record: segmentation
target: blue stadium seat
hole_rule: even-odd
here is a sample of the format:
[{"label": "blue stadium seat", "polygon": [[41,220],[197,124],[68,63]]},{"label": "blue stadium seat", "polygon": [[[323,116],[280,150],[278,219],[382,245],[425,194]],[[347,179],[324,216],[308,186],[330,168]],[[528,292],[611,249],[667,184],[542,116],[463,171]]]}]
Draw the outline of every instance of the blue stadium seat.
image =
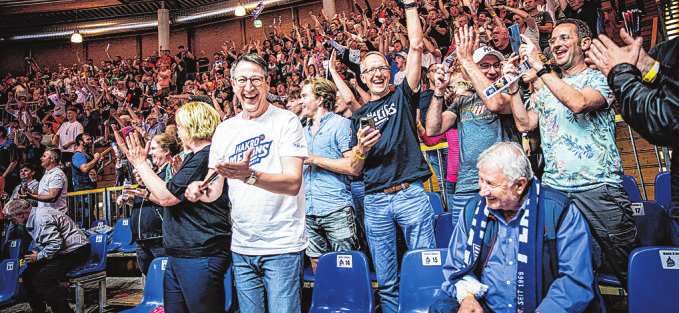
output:
[{"label": "blue stadium seat", "polygon": [[370,279],[367,258],[362,252],[352,251],[343,251],[339,252],[329,252],[322,255],[319,259],[315,280],[311,306],[309,313],[324,312],[351,312],[356,313],[367,312],[371,313],[375,311],[374,297]]},{"label": "blue stadium seat", "polygon": [[234,300],[233,275],[233,268],[234,267],[230,266],[227,272],[224,276],[224,282],[223,280],[225,292],[225,312],[232,312],[235,308],[233,298]]},{"label": "blue stadium seat", "polygon": [[93,222],[92,221],[91,228],[106,226],[108,225],[108,221],[106,220],[97,220]]},{"label": "blue stadium seat", "polygon": [[13,240],[8,240],[5,244],[4,252],[6,257],[6,259],[20,259],[24,256],[20,256],[21,240],[22,239],[11,239]]},{"label": "blue stadium seat", "polygon": [[677,297],[677,292],[679,285],[679,247],[643,247],[634,250],[630,257],[628,274],[629,308],[629,313],[664,312],[677,312],[679,305],[679,297]]},{"label": "blue stadium seat", "polygon": [[633,202],[639,202],[643,201],[643,199],[639,191],[638,185],[634,177],[633,177],[629,175],[623,175],[623,188],[627,193],[630,201]]},{"label": "blue stadium seat", "polygon": [[165,270],[168,261],[168,257],[160,257],[154,259],[150,265],[145,284],[141,302],[134,308],[123,311],[120,313],[149,313],[159,307],[164,305],[164,295],[163,282]]},{"label": "blue stadium seat", "polygon": [[638,234],[642,247],[651,246],[668,245],[672,245],[672,233],[673,231],[670,219],[665,210],[661,205],[653,201],[643,201],[643,216],[641,211],[637,212],[638,208],[633,207],[635,215],[633,217],[637,227]]},{"label": "blue stadium seat", "polygon": [[0,306],[5,305],[11,304],[18,297],[19,293],[19,260],[15,259],[8,259],[0,262]]},{"label": "blue stadium seat", "polygon": [[430,305],[438,298],[441,286],[445,279],[442,269],[447,253],[447,249],[420,249],[407,251],[403,258],[402,262],[400,280],[399,303],[398,312],[401,313],[427,312]]},{"label": "blue stadium seat", "polygon": [[[132,232],[129,218],[124,218],[117,221],[113,230],[111,242],[107,245],[107,252],[121,251],[120,248],[127,246],[134,245],[132,242]],[[133,251],[137,249],[134,247]]]},{"label": "blue stadium seat", "polygon": [[106,255],[107,245],[107,236],[103,234],[90,235],[89,240],[91,244],[91,252],[89,257],[87,261],[84,265],[77,268],[67,275],[70,278],[101,271],[104,271],[106,268],[107,254]]},{"label": "blue stadium seat", "polygon": [[454,228],[452,224],[452,212],[446,212],[440,215],[439,215],[436,221],[435,235],[437,248],[448,248],[451,236]]},{"label": "blue stadium seat", "polygon": [[670,173],[669,171],[665,171],[657,174],[655,178],[655,201],[663,205],[667,208],[671,207],[670,206],[671,198],[671,192]]},{"label": "blue stadium seat", "polygon": [[83,222],[75,222],[76,226],[81,229],[83,228]]},{"label": "blue stadium seat", "polygon": [[442,199],[439,193],[433,192],[432,192],[427,193],[427,194],[435,215],[437,216],[443,213],[444,213],[444,211]]}]

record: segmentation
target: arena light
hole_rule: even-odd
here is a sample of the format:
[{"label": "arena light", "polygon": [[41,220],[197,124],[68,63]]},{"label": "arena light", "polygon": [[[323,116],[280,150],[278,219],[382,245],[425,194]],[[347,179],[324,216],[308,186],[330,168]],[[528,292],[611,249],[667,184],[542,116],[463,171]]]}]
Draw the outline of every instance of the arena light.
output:
[{"label": "arena light", "polygon": [[238,5],[235,10],[235,15],[241,17],[246,15],[246,12],[244,7],[240,1],[238,4]]},{"label": "arena light", "polygon": [[71,38],[71,42],[76,43],[82,43],[82,36],[77,30],[72,34]]}]

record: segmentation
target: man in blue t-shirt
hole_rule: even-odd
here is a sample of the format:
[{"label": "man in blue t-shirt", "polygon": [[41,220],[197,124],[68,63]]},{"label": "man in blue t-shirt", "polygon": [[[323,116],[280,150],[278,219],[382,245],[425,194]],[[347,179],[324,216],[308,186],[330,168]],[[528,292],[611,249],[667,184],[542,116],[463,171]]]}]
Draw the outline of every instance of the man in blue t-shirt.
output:
[{"label": "man in blue t-shirt", "polygon": [[[73,186],[75,191],[80,191],[96,189],[97,185],[97,170],[98,164],[101,159],[101,155],[99,153],[91,154],[93,141],[90,135],[86,133],[80,133],[75,140],[75,152],[72,159]],[[90,201],[90,195],[82,195],[82,201],[77,201],[78,205],[78,214],[83,220],[91,216],[88,211],[94,212],[94,207],[91,208],[83,213],[80,212],[82,206],[87,207],[89,203],[95,203],[94,201]],[[77,216],[74,220],[80,220]]]},{"label": "man in blue t-shirt", "polygon": [[[405,0],[405,11],[410,48],[406,63],[406,79],[391,92],[389,83],[391,71],[388,60],[383,54],[376,52],[367,53],[360,62],[361,78],[370,90],[371,100],[352,114],[351,123],[352,138],[349,147],[353,149],[349,155],[337,162],[336,171],[354,175],[363,174],[365,185],[365,205],[364,219],[369,245],[376,271],[383,312],[396,312],[398,307],[398,270],[396,240],[396,224],[402,228],[409,249],[434,248],[434,213],[423,186],[423,181],[429,178],[432,173],[421,152],[416,129],[416,112],[419,102],[420,68],[424,46],[422,30],[419,21],[416,1]],[[336,79],[342,99],[350,102],[352,97],[348,89],[340,87],[344,82]]]},{"label": "man in blue t-shirt", "polygon": [[500,93],[487,98],[483,91],[502,75],[501,70],[501,65],[504,58],[501,52],[486,46],[474,50],[474,34],[470,28],[464,27],[456,36],[456,41],[458,56],[464,70],[463,73],[472,83],[477,92],[470,96],[458,97],[445,112],[440,113],[446,89],[449,83],[445,78],[445,68],[441,65],[437,65],[435,77],[435,91],[427,115],[426,131],[428,136],[435,136],[445,132],[457,123],[459,134],[459,173],[452,204],[449,209],[453,215],[453,225],[456,224],[460,213],[467,201],[478,194],[478,170],[476,166],[476,160],[481,153],[495,143],[501,141],[520,142],[520,137],[511,114],[511,96],[506,93]]}]

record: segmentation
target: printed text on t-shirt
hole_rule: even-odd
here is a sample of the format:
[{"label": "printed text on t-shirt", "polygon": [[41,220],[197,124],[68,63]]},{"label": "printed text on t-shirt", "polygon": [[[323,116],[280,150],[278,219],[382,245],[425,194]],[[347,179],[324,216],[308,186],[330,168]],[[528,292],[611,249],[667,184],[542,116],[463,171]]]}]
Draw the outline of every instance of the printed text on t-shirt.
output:
[{"label": "printed text on t-shirt", "polygon": [[228,162],[233,163],[242,161],[245,156],[245,153],[251,148],[255,148],[250,157],[250,166],[260,163],[262,159],[268,156],[269,154],[272,141],[264,141],[266,135],[262,134],[261,135],[248,139],[236,145],[235,153],[228,157]]},{"label": "printed text on t-shirt", "polygon": [[380,129],[383,124],[388,121],[390,116],[396,114],[397,111],[395,103],[388,104],[390,105],[385,105],[377,110],[373,112],[369,112],[366,116],[373,118],[375,122],[375,128]]}]

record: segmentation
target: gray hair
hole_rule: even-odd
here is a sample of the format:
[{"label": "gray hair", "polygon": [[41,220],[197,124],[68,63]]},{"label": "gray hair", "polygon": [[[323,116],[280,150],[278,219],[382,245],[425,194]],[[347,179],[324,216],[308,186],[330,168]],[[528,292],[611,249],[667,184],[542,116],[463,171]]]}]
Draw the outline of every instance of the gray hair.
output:
[{"label": "gray hair", "polygon": [[479,169],[483,167],[488,167],[500,169],[503,173],[506,179],[512,184],[519,178],[524,177],[530,182],[533,178],[533,174],[531,165],[523,149],[518,143],[510,142],[497,142],[489,148],[484,151],[477,159],[477,166]]},{"label": "gray hair", "polygon": [[239,57],[235,63],[231,67],[230,71],[232,79],[236,77],[236,69],[239,63],[243,61],[253,63],[259,66],[262,70],[266,77],[268,74],[268,68],[267,63],[260,55],[253,53],[249,54],[245,54]]},{"label": "gray hair", "polygon": [[3,213],[7,218],[16,214],[31,211],[32,207],[29,202],[23,199],[16,199],[8,202],[3,210]]}]

